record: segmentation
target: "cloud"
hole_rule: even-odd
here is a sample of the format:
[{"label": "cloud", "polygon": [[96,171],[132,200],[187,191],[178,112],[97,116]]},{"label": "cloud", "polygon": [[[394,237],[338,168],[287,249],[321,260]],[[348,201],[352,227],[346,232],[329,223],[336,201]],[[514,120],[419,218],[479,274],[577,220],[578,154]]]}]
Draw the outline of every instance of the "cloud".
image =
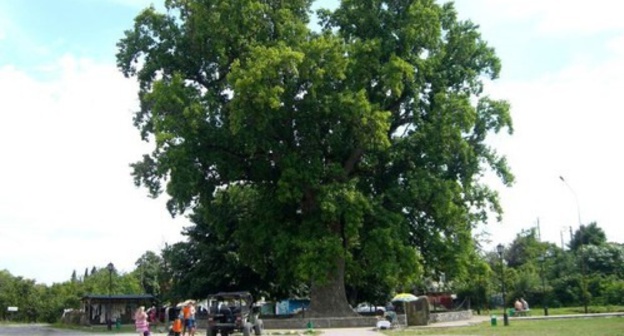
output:
[{"label": "cloud", "polygon": [[119,269],[129,271],[138,257],[147,250],[158,250],[164,243],[179,241],[181,228],[189,223],[184,219],[171,219],[162,201],[146,198],[146,190],[134,188],[130,174],[129,164],[139,159],[150,147],[140,141],[139,132],[132,127],[132,112],[137,108],[136,83],[123,77],[113,66],[67,55],[42,68],[38,74],[29,74],[13,66],[0,67],[0,92],[4,93],[0,105],[0,150],[3,154],[3,163],[0,167],[0,234],[4,242],[0,246],[0,255],[7,256],[0,263],[0,269],[7,268],[13,273],[48,283],[67,280],[73,269],[105,265],[111,260]]},{"label": "cloud", "polygon": [[563,2],[559,0],[457,0],[457,5],[461,9],[460,14],[464,11],[468,14],[473,14],[485,19],[486,24],[490,24],[502,26],[514,23],[527,23],[533,32],[544,35],[560,37],[571,36],[577,37],[612,31],[621,31],[624,27],[624,20],[621,20],[621,13],[624,9],[624,3],[611,0],[596,0],[590,3],[576,0]]},{"label": "cloud", "polygon": [[622,34],[618,36],[613,38],[607,42],[607,46],[608,50],[609,50],[616,55],[621,56],[619,57],[624,56],[624,33],[622,33]]},{"label": "cloud", "polygon": [[[506,215],[502,225],[493,227],[491,231],[496,236],[511,240],[520,229],[534,226],[539,216],[543,235],[546,239],[559,243],[562,226],[578,226],[578,211],[584,224],[594,221],[605,230],[609,239],[613,241],[624,242],[619,229],[621,220],[618,192],[624,188],[624,180],[620,172],[624,160],[619,154],[624,135],[620,129],[624,121],[622,110],[621,94],[624,90],[624,59],[617,55],[611,55],[606,61],[597,64],[580,61],[565,66],[563,70],[555,73],[546,73],[534,80],[518,81],[503,80],[488,86],[488,91],[495,97],[508,99],[512,105],[515,133],[512,137],[501,138],[495,143],[498,150],[508,156],[509,162],[517,178],[517,183],[513,188],[501,190],[501,196]],[[558,179],[560,175],[565,177],[572,188],[573,193]],[[621,46],[622,40],[618,39],[613,44]],[[578,208],[576,202],[574,193],[578,198]]]}]

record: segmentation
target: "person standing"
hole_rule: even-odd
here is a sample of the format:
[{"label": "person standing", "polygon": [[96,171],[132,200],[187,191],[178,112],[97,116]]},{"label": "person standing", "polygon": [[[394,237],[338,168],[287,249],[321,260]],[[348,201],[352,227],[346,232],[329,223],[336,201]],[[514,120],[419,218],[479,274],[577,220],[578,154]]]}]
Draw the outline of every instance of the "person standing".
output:
[{"label": "person standing", "polygon": [[185,335],[190,328],[189,328],[190,308],[190,302],[188,302],[183,306],[182,310],[183,320],[183,328],[182,335]]},{"label": "person standing", "polygon": [[196,310],[193,302],[189,302],[189,314],[187,328],[188,333],[189,331],[189,336],[193,336],[195,335],[196,327],[196,318],[195,320]]},{"label": "person standing", "polygon": [[145,311],[145,307],[144,306],[140,306],[135,313],[134,320],[135,318],[135,324],[136,332],[141,336],[147,336],[150,334],[149,329],[148,315]]}]

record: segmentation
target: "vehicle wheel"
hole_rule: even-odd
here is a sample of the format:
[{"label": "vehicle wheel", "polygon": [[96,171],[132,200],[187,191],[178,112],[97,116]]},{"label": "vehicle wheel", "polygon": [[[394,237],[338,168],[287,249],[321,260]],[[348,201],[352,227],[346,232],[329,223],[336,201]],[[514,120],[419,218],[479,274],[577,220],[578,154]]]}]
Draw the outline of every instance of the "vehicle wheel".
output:
[{"label": "vehicle wheel", "polygon": [[257,336],[262,334],[264,328],[263,327],[263,321],[260,319],[258,319],[253,327],[255,335]]},{"label": "vehicle wheel", "polygon": [[383,315],[385,312],[382,310],[377,310],[376,313],[376,315]]},{"label": "vehicle wheel", "polygon": [[220,333],[221,336],[227,336],[229,335],[229,331],[225,330],[222,330]]},{"label": "vehicle wheel", "polygon": [[243,336],[251,336],[251,332],[252,326],[250,323],[246,323],[243,327],[242,332],[243,332]]}]

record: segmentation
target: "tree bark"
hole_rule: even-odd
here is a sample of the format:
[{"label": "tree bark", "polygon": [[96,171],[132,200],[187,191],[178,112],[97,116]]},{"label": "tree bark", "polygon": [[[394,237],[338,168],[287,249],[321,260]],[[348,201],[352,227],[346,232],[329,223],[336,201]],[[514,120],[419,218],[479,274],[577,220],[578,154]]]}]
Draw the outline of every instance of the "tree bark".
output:
[{"label": "tree bark", "polygon": [[324,283],[314,282],[311,287],[310,296],[311,303],[309,312],[306,312],[306,316],[313,317],[341,317],[358,316],[349,305],[347,300],[344,282],[345,274],[345,261],[343,257],[338,257],[335,263],[336,267],[328,273],[327,279]]}]

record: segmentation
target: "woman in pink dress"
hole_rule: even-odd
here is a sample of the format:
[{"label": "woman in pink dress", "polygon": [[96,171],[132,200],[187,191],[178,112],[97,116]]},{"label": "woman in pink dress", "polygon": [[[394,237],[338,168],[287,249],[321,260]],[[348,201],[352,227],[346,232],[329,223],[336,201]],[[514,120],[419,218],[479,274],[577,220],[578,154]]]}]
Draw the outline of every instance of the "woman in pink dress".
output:
[{"label": "woman in pink dress", "polygon": [[140,306],[137,310],[135,314],[135,324],[136,330],[139,334],[141,336],[147,336],[150,334],[149,331],[149,324],[147,320],[148,317],[146,312],[144,306]]}]

